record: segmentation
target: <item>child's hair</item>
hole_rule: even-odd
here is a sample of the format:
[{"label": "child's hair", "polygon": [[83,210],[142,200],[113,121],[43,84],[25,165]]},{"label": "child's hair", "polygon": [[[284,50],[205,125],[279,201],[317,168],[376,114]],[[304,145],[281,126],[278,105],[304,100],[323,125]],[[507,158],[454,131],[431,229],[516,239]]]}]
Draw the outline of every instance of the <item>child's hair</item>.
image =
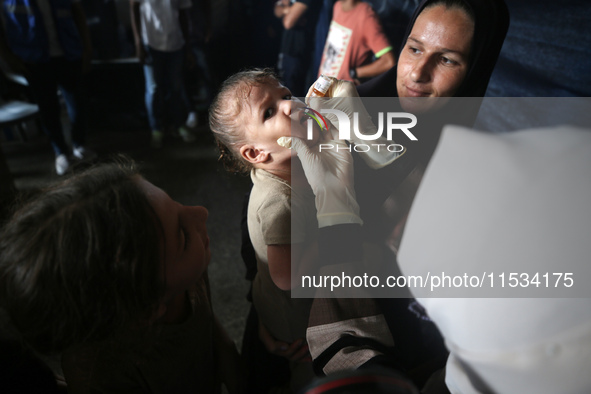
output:
[{"label": "child's hair", "polygon": [[143,319],[147,321],[157,308],[164,294],[163,264],[159,244],[161,229],[156,215],[145,194],[139,187],[139,175],[135,165],[129,159],[121,158],[116,162],[100,164],[47,189],[16,212],[0,232],[0,300],[25,341],[41,352],[61,351],[74,344],[104,339]]},{"label": "child's hair", "polygon": [[228,171],[235,172],[247,172],[252,168],[251,164],[241,157],[238,149],[245,143],[244,136],[244,129],[238,124],[236,119],[243,107],[243,103],[248,100],[253,86],[265,84],[271,82],[281,83],[272,69],[253,69],[236,73],[224,81],[219,92],[213,101],[209,109],[209,120],[210,128],[214,134],[220,153],[220,159]]}]

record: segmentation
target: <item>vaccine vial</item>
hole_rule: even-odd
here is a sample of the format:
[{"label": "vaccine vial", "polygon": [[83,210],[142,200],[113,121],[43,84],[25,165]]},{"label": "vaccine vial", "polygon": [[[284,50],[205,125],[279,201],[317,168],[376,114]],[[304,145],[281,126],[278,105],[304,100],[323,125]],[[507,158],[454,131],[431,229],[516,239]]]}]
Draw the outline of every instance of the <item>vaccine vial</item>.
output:
[{"label": "vaccine vial", "polygon": [[332,83],[333,82],[331,78],[327,77],[324,75],[320,75],[320,76],[315,83],[313,87],[312,92],[310,97],[324,97],[326,94]]}]

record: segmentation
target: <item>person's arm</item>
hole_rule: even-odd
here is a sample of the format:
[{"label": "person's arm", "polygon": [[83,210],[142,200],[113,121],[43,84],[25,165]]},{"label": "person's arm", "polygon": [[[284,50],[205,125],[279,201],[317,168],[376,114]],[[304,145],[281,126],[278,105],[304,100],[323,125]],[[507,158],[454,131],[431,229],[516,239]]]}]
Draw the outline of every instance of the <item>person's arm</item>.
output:
[{"label": "person's arm", "polygon": [[292,287],[291,279],[292,269],[292,259],[299,272],[306,272],[309,267],[313,266],[313,262],[317,259],[317,249],[316,242],[308,245],[300,244],[270,245],[267,246],[267,256],[269,264],[269,269],[271,277],[276,286],[283,290],[290,290]]},{"label": "person's arm", "polygon": [[90,71],[92,56],[92,45],[88,28],[85,15],[82,6],[80,2],[72,2],[72,13],[73,19],[76,25],[81,38],[83,44],[82,65],[82,69],[83,75]]},{"label": "person's arm", "polygon": [[374,77],[383,73],[387,71],[391,68],[396,64],[392,51],[390,50],[382,55],[373,62],[369,64],[356,68],[357,78],[369,78]]},{"label": "person's arm", "polygon": [[360,66],[355,69],[356,75],[359,79],[375,77],[389,70],[396,64],[396,60],[392,51],[392,47],[382,28],[380,20],[371,7],[367,6],[367,13],[363,22],[362,28],[363,39],[374,53],[376,60],[369,64]]},{"label": "person's arm", "polygon": [[136,56],[142,64],[145,62],[145,50],[143,46],[141,35],[141,26],[140,7],[140,3],[134,0],[130,0],[130,10],[132,31],[133,33],[136,52]]},{"label": "person's arm", "polygon": [[269,271],[272,279],[276,286],[282,290],[287,290],[291,289],[291,245],[267,245],[267,255],[269,266]]},{"label": "person's arm", "polygon": [[278,18],[282,18],[289,12],[290,2],[289,0],[279,0],[275,2],[274,7],[274,15]]},{"label": "person's arm", "polygon": [[282,23],[285,29],[289,30],[296,26],[299,23],[301,23],[303,17],[308,8],[307,5],[297,1],[289,6],[289,1],[278,1],[275,5],[275,14],[277,17],[282,19]]}]

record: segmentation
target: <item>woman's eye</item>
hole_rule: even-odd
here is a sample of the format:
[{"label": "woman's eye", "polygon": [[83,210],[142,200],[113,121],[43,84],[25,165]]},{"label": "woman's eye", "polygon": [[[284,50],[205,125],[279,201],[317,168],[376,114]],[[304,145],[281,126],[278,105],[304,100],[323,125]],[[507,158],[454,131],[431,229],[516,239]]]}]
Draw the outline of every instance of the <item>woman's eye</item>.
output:
[{"label": "woman's eye", "polygon": [[412,47],[409,47],[409,51],[414,54],[420,53],[420,50],[416,48]]},{"label": "woman's eye", "polygon": [[292,95],[290,94],[286,95],[283,97],[283,100],[290,100],[292,99]]},{"label": "woman's eye", "polygon": [[446,64],[447,65],[454,65],[458,64],[457,62],[453,60],[446,57],[442,57],[441,59],[442,63]]}]

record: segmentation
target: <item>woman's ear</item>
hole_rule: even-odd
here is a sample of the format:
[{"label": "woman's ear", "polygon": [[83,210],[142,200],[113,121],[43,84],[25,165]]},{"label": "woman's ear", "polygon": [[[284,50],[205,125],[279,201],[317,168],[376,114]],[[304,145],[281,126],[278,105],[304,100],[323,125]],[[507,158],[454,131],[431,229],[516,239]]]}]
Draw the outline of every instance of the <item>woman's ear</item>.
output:
[{"label": "woman's ear", "polygon": [[269,153],[256,148],[251,145],[243,145],[240,149],[240,155],[247,161],[253,164],[263,163],[269,159]]}]

